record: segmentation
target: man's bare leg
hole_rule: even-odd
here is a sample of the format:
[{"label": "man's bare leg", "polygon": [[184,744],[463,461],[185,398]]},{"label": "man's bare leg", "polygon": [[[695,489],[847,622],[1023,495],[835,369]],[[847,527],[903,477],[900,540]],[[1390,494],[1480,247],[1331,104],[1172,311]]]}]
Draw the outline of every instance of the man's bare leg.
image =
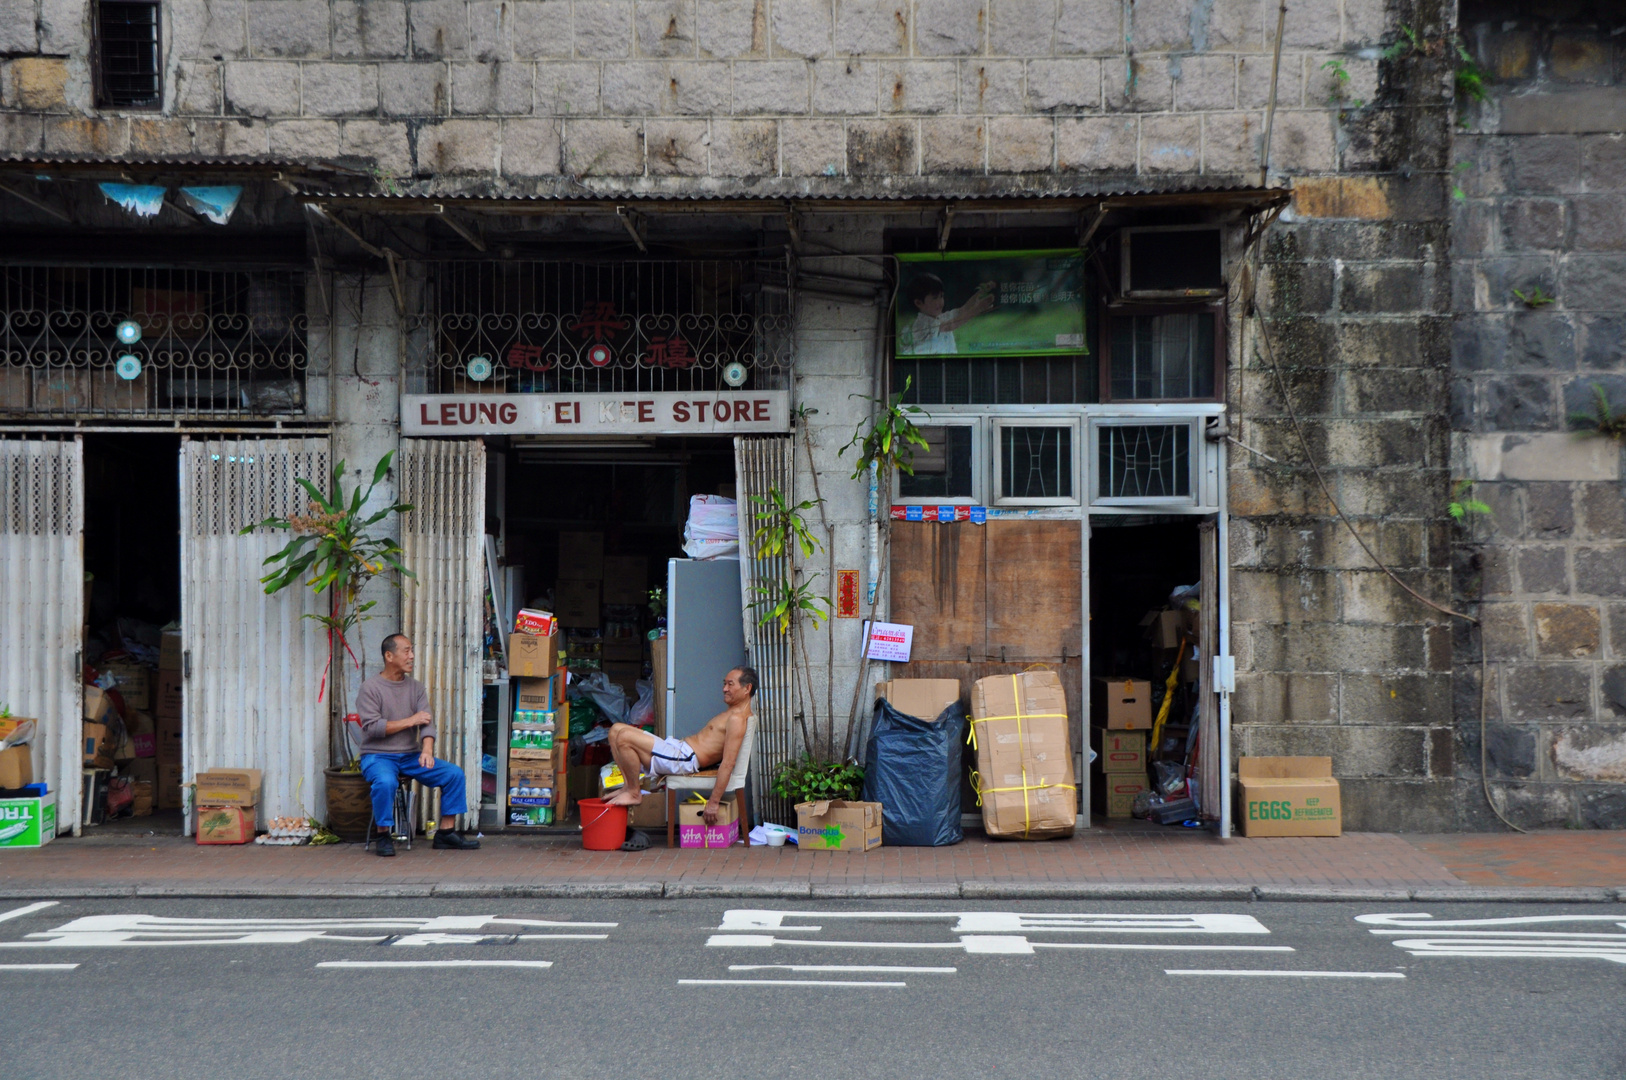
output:
[{"label": "man's bare leg", "polygon": [[611,753],[626,781],[621,789],[607,797],[605,803],[611,805],[636,805],[642,801],[643,795],[639,782],[639,775],[651,762],[655,736],[641,728],[625,724],[616,724],[611,727],[609,741]]}]

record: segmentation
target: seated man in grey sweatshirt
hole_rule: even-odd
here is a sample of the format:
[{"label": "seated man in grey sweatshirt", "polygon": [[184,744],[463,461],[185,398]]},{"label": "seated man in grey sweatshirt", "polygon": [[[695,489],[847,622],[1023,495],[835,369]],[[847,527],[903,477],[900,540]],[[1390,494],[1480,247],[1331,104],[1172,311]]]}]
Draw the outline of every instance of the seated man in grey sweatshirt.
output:
[{"label": "seated man in grey sweatshirt", "polygon": [[412,642],[403,634],[391,634],[382,641],[383,671],[363,683],[356,700],[362,734],[359,752],[361,772],[369,783],[377,828],[376,849],[379,856],[394,856],[392,833],[395,794],[401,775],[441,790],[441,818],[431,847],[437,849],[473,850],[479,847],[479,841],[455,832],[455,817],[467,811],[464,771],[434,755],[433,720],[425,687],[411,676],[415,660]]}]

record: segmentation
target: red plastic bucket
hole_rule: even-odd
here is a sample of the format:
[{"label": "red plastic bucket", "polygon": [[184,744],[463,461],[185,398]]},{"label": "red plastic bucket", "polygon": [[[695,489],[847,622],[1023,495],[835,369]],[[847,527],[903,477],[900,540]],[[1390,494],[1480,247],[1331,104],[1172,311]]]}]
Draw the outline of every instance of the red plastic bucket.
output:
[{"label": "red plastic bucket", "polygon": [[628,814],[626,806],[609,804],[599,798],[583,798],[579,803],[582,825],[582,841],[584,850],[615,851],[620,849],[626,840]]}]

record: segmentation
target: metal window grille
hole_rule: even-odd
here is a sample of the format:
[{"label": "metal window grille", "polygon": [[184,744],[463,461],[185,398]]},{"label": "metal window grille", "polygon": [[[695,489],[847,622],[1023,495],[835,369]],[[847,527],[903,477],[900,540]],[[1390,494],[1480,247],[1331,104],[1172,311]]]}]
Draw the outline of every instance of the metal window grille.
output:
[{"label": "metal window grille", "polygon": [[[290,271],[243,272],[145,268],[0,266],[0,415],[129,416],[164,418],[236,416],[251,417],[302,416],[305,412],[305,377],[309,361],[303,273]],[[140,341],[121,343],[117,328],[128,320],[141,327]]]},{"label": "metal window grille", "polygon": [[787,266],[780,260],[696,260],[592,262],[571,260],[442,262],[429,264],[424,312],[408,322],[413,335],[410,390],[431,393],[564,393],[726,390],[730,365],[742,366],[745,388],[781,387],[793,355]]},{"label": "metal window grille", "polygon": [[1069,356],[1018,358],[932,358],[900,357],[893,360],[893,389],[905,393],[905,403],[925,405],[948,404],[1078,404],[1092,401],[1095,380],[1094,367],[1089,356]]},{"label": "metal window grille", "polygon": [[1215,396],[1215,317],[1209,312],[1124,316],[1113,316],[1110,371],[1112,400],[1199,399]]},{"label": "metal window grille", "polygon": [[156,107],[161,100],[160,4],[156,2],[133,2],[129,0],[102,0],[97,6],[98,78],[102,105],[117,107]]},{"label": "metal window grille", "polygon": [[1073,426],[1025,426],[1007,425],[999,427],[1000,447],[1000,498],[1005,499],[1068,499],[1073,497]]},{"label": "metal window grille", "polygon": [[1101,498],[1186,499],[1192,496],[1190,458],[1191,424],[1103,425],[1099,428],[1099,455],[1098,470]]}]

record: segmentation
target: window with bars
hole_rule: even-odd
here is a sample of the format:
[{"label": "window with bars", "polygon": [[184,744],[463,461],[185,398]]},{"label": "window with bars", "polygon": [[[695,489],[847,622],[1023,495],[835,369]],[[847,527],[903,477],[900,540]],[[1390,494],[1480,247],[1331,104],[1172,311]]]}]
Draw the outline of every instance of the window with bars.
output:
[{"label": "window with bars", "polygon": [[995,502],[999,504],[1065,505],[1078,503],[1076,475],[1076,424],[1068,421],[1018,422],[996,419],[993,423],[996,485]]},{"label": "window with bars", "polygon": [[1096,502],[1187,501],[1193,499],[1192,440],[1192,422],[1179,423],[1101,424],[1096,425]]},{"label": "window with bars", "polygon": [[1009,404],[1080,404],[1094,401],[1094,369],[1089,356],[1067,356],[1008,358],[960,357],[942,359],[902,356],[893,361],[893,388],[902,391],[906,380],[905,403],[922,405]]},{"label": "window with bars", "polygon": [[1102,400],[1111,402],[1216,400],[1221,358],[1218,339],[1219,313],[1215,307],[1137,312],[1109,309],[1104,320],[1107,327]]},{"label": "window with bars", "polygon": [[916,449],[911,464],[914,473],[898,472],[898,496],[906,500],[969,499],[975,496],[974,457],[975,429],[969,424],[948,426],[923,426],[918,430],[929,446],[928,450]]},{"label": "window with bars", "polygon": [[157,108],[161,102],[160,3],[147,0],[98,0],[96,7],[96,44],[98,105],[117,108]]}]

